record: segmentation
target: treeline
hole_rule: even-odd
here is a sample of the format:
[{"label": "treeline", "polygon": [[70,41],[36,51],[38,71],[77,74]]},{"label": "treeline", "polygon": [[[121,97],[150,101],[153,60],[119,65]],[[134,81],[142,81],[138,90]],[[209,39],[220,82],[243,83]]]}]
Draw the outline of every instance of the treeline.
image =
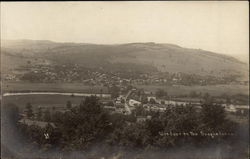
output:
[{"label": "treeline", "polygon": [[[86,151],[97,144],[103,144],[109,146],[115,146],[142,150],[159,149],[165,150],[182,146],[187,145],[202,147],[212,144],[217,144],[226,143],[230,145],[235,141],[236,130],[237,124],[227,119],[224,109],[220,105],[212,104],[209,100],[203,104],[200,110],[192,106],[184,106],[168,107],[164,113],[154,112],[147,112],[147,115],[151,115],[151,119],[139,122],[136,122],[137,113],[128,116],[117,114],[110,114],[103,109],[96,97],[92,96],[93,97],[88,97],[77,106],[75,107],[69,107],[68,111],[55,113],[48,122],[47,126],[42,128],[37,125],[33,125],[29,126],[24,124],[18,123],[19,118],[18,114],[18,110],[16,106],[12,105],[5,107],[7,111],[5,111],[6,115],[10,120],[18,129],[19,136],[25,139],[26,145],[30,145],[30,151],[32,151],[32,146],[37,147],[42,151],[58,150],[67,152],[75,150]],[[196,133],[200,134],[201,133],[227,133],[227,135],[204,136],[200,135],[192,136],[176,135],[165,135],[172,133]]]}]

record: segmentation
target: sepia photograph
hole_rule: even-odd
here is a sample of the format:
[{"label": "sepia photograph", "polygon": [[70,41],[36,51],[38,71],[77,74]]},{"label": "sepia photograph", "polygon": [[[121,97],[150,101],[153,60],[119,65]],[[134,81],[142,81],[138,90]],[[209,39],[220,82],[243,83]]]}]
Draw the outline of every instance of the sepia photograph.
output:
[{"label": "sepia photograph", "polygon": [[7,159],[249,159],[249,153],[249,5],[248,1],[65,1],[57,2],[41,1],[37,2],[19,1],[6,2],[0,2],[1,12],[0,16],[1,28],[0,50],[1,68],[0,102],[1,108],[1,159]]}]

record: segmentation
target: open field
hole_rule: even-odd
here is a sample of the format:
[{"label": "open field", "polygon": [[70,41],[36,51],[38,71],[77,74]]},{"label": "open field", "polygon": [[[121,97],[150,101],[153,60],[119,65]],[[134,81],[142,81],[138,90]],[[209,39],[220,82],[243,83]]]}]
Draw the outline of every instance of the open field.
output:
[{"label": "open field", "polygon": [[7,96],[3,97],[3,105],[7,105],[8,103],[12,103],[16,105],[22,110],[23,110],[28,102],[30,102],[34,108],[38,107],[38,106],[51,108],[53,107],[57,108],[61,107],[65,107],[66,109],[66,105],[67,101],[71,101],[72,105],[79,105],[83,97],[77,96],[71,97],[73,96],[55,95],[25,95],[23,96]]},{"label": "open field", "polygon": [[202,93],[208,93],[213,96],[217,96],[222,94],[224,93],[229,95],[240,94],[238,93],[242,94],[249,95],[249,86],[245,85],[218,85],[200,86],[185,86],[181,85],[175,86],[161,86],[143,85],[138,85],[135,87],[139,88],[143,88],[146,91],[154,92],[158,89],[163,89],[168,92],[169,95],[183,95],[188,94],[192,91],[196,91],[197,93],[201,92]]},{"label": "open field", "polygon": [[52,91],[55,92],[69,92],[78,93],[76,92],[83,93],[101,93],[101,89],[103,92],[103,93],[107,93],[107,89],[106,87],[98,86],[87,86],[81,83],[37,83],[19,82],[3,82],[2,85],[3,92],[31,92],[29,91],[48,92]]}]

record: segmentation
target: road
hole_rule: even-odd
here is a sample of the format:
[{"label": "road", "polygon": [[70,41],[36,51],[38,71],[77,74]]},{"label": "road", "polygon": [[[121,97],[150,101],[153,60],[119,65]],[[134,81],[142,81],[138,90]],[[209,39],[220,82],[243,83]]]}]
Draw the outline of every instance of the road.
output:
[{"label": "road", "polygon": [[125,104],[124,105],[128,116],[129,115],[132,113],[130,107],[129,107],[127,99],[132,92],[132,90],[130,90],[125,97]]}]

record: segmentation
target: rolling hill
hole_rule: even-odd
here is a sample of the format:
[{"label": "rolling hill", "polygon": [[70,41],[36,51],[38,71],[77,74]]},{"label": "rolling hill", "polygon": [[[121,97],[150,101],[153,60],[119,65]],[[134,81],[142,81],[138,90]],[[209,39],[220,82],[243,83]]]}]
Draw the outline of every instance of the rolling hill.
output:
[{"label": "rolling hill", "polygon": [[1,45],[2,63],[3,70],[13,69],[22,65],[26,65],[27,59],[36,63],[41,62],[62,64],[71,63],[93,68],[98,67],[102,67],[110,69],[128,69],[139,70],[148,72],[153,71],[169,72],[173,73],[178,72],[182,72],[190,74],[207,75],[219,76],[230,75],[244,75],[245,78],[248,78],[248,65],[240,61],[233,57],[198,49],[194,49],[184,48],[177,45],[169,44],[161,44],[149,42],[150,43],[132,43],[124,44],[104,45],[81,43],[59,43],[50,41],[30,40],[3,40]]}]

